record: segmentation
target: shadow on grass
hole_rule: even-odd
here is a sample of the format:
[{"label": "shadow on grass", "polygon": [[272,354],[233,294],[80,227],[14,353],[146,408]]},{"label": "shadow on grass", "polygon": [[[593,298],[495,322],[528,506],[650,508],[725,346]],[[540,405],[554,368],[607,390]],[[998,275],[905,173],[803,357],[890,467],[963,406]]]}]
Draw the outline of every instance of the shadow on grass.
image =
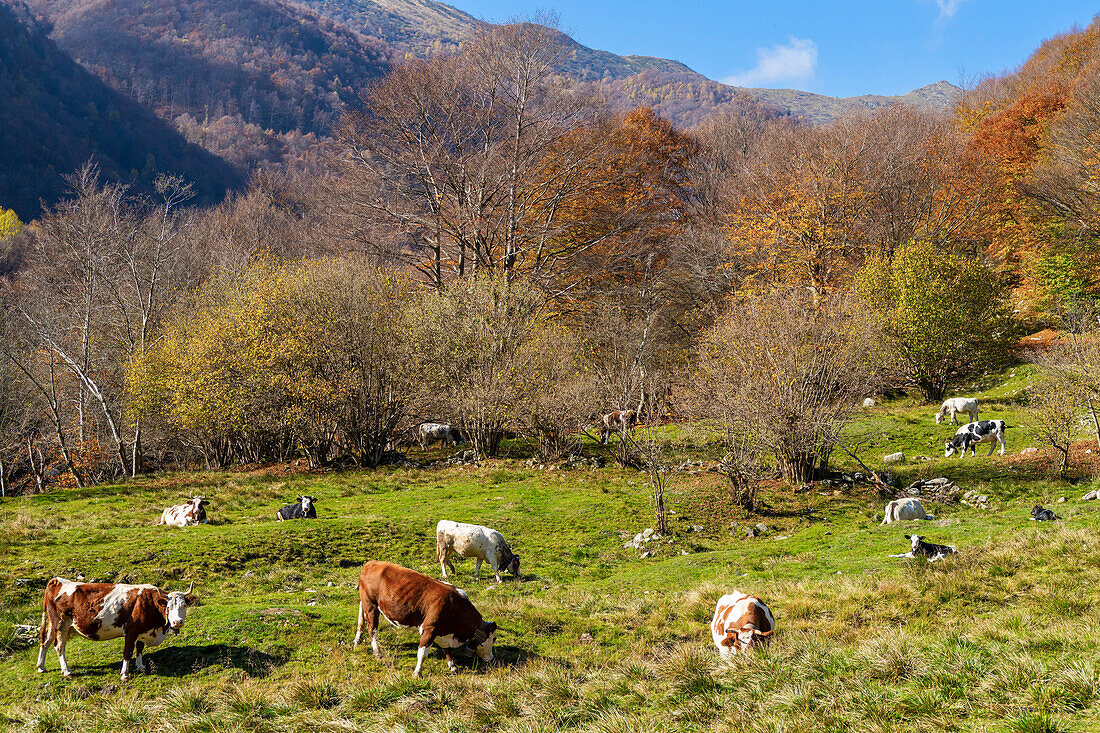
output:
[{"label": "shadow on grass", "polygon": [[[467,654],[457,649],[451,655],[459,669],[467,669],[473,671],[486,671],[493,667],[504,667],[515,668],[532,661],[545,661],[562,664],[562,660],[543,656],[521,647],[496,643],[494,647],[494,662],[489,666],[474,654]],[[390,648],[396,647],[393,659],[400,663],[400,659],[415,659],[418,646],[418,641],[403,641]],[[432,650],[428,656],[428,660],[445,658],[442,648],[433,643]],[[383,661],[388,656],[383,643]]]},{"label": "shadow on grass", "polygon": [[[241,670],[252,677],[264,677],[287,661],[289,655],[281,652],[273,654],[245,647],[216,644],[201,646],[177,646],[145,653],[144,659],[148,674],[169,677],[183,677],[206,668],[217,666]],[[79,677],[111,672],[118,673],[121,668],[121,659],[114,663],[87,666],[78,664],[73,665],[74,676]]]}]

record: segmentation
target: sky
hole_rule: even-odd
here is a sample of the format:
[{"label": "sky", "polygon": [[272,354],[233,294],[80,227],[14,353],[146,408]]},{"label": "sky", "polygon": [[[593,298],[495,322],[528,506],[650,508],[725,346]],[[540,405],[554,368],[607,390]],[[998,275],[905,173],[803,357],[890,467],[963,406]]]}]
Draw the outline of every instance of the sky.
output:
[{"label": "sky", "polygon": [[561,29],[586,46],[622,54],[650,55],[679,60],[709,78],[741,86],[800,89],[833,96],[868,94],[900,94],[941,79],[957,84],[986,74],[1015,69],[1045,39],[1076,26],[1086,26],[1100,10],[1100,4],[1065,0],[841,0],[832,2],[683,0],[448,0],[449,4],[485,20],[500,22],[548,9],[559,15]]}]

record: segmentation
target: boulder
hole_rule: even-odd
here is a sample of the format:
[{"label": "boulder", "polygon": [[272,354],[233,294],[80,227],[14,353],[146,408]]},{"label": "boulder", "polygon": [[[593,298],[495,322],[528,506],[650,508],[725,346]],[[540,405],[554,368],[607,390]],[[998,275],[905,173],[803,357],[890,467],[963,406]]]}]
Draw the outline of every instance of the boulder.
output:
[{"label": "boulder", "polygon": [[876,401],[872,398],[868,397],[863,402],[863,408],[871,408],[877,405]]},{"label": "boulder", "polygon": [[1028,447],[1021,450],[1021,455],[1033,454],[1038,452],[1038,449],[1034,447]]},{"label": "boulder", "polygon": [[890,454],[884,456],[883,461],[886,464],[894,464],[903,463],[905,460],[905,456],[903,452],[898,452]]}]

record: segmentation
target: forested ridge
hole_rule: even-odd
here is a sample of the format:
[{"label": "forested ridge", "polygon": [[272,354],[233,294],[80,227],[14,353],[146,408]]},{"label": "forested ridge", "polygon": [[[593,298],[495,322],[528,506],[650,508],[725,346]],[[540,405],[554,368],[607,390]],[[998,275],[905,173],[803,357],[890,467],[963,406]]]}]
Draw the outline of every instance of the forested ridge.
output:
[{"label": "forested ridge", "polygon": [[186,141],[170,124],[112,89],[56,48],[23,5],[0,5],[0,89],[6,101],[0,109],[0,202],[26,220],[40,214],[40,201],[57,202],[66,186],[61,177],[94,158],[104,176],[134,183],[139,189],[150,190],[157,173],[179,174],[194,182],[198,202],[213,203],[221,200],[227,190],[240,184],[242,179],[221,159]]}]

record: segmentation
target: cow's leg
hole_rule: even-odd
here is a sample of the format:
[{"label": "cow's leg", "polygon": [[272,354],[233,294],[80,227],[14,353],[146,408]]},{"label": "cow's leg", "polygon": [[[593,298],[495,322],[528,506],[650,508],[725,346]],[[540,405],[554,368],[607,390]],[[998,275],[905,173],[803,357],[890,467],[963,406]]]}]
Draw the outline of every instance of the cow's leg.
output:
[{"label": "cow's leg", "polygon": [[434,640],[434,626],[430,626],[426,624],[422,626],[422,631],[417,652],[417,662],[413,674],[414,677],[420,677],[423,663],[430,649],[431,645]]},{"label": "cow's leg", "polygon": [[40,672],[46,672],[45,661],[48,645],[52,644],[54,638],[56,634],[56,624],[47,611],[43,611],[39,632],[40,642],[40,648],[37,663],[37,670]]},{"label": "cow's leg", "polygon": [[445,649],[444,652],[447,664],[449,669],[452,673],[457,672],[457,666],[454,661],[452,657],[452,649]]},{"label": "cow's leg", "polygon": [[480,569],[483,561],[480,557],[476,559],[475,575],[474,577],[475,581],[479,581]]},{"label": "cow's leg", "polygon": [[959,424],[957,420],[957,414],[954,408],[952,408],[951,411],[951,415],[952,423],[953,425],[957,425]]},{"label": "cow's leg", "polygon": [[126,634],[124,642],[124,655],[121,672],[121,681],[128,681],[129,677],[129,668],[134,652],[136,637],[128,633]]},{"label": "cow's leg", "polygon": [[499,570],[499,559],[494,549],[489,549],[486,560],[491,568],[493,569],[495,579],[499,584],[501,581]]},{"label": "cow's leg", "polygon": [[57,653],[62,674],[66,678],[71,678],[72,674],[67,664],[65,657],[65,650],[68,639],[71,633],[71,624],[67,619],[62,618],[54,633],[54,645]]},{"label": "cow's leg", "polygon": [[146,644],[142,641],[138,640],[135,645],[135,652],[136,656],[135,661],[135,668],[137,672],[144,673],[146,670],[143,660],[143,652]]},{"label": "cow's leg", "polygon": [[359,616],[357,632],[353,646],[358,646],[362,637],[364,622],[366,623],[368,633],[370,637],[371,641],[372,652],[377,659],[381,659],[380,649],[377,639],[377,635],[379,623],[379,609],[377,604],[370,601],[365,602],[361,599],[359,610]]}]

